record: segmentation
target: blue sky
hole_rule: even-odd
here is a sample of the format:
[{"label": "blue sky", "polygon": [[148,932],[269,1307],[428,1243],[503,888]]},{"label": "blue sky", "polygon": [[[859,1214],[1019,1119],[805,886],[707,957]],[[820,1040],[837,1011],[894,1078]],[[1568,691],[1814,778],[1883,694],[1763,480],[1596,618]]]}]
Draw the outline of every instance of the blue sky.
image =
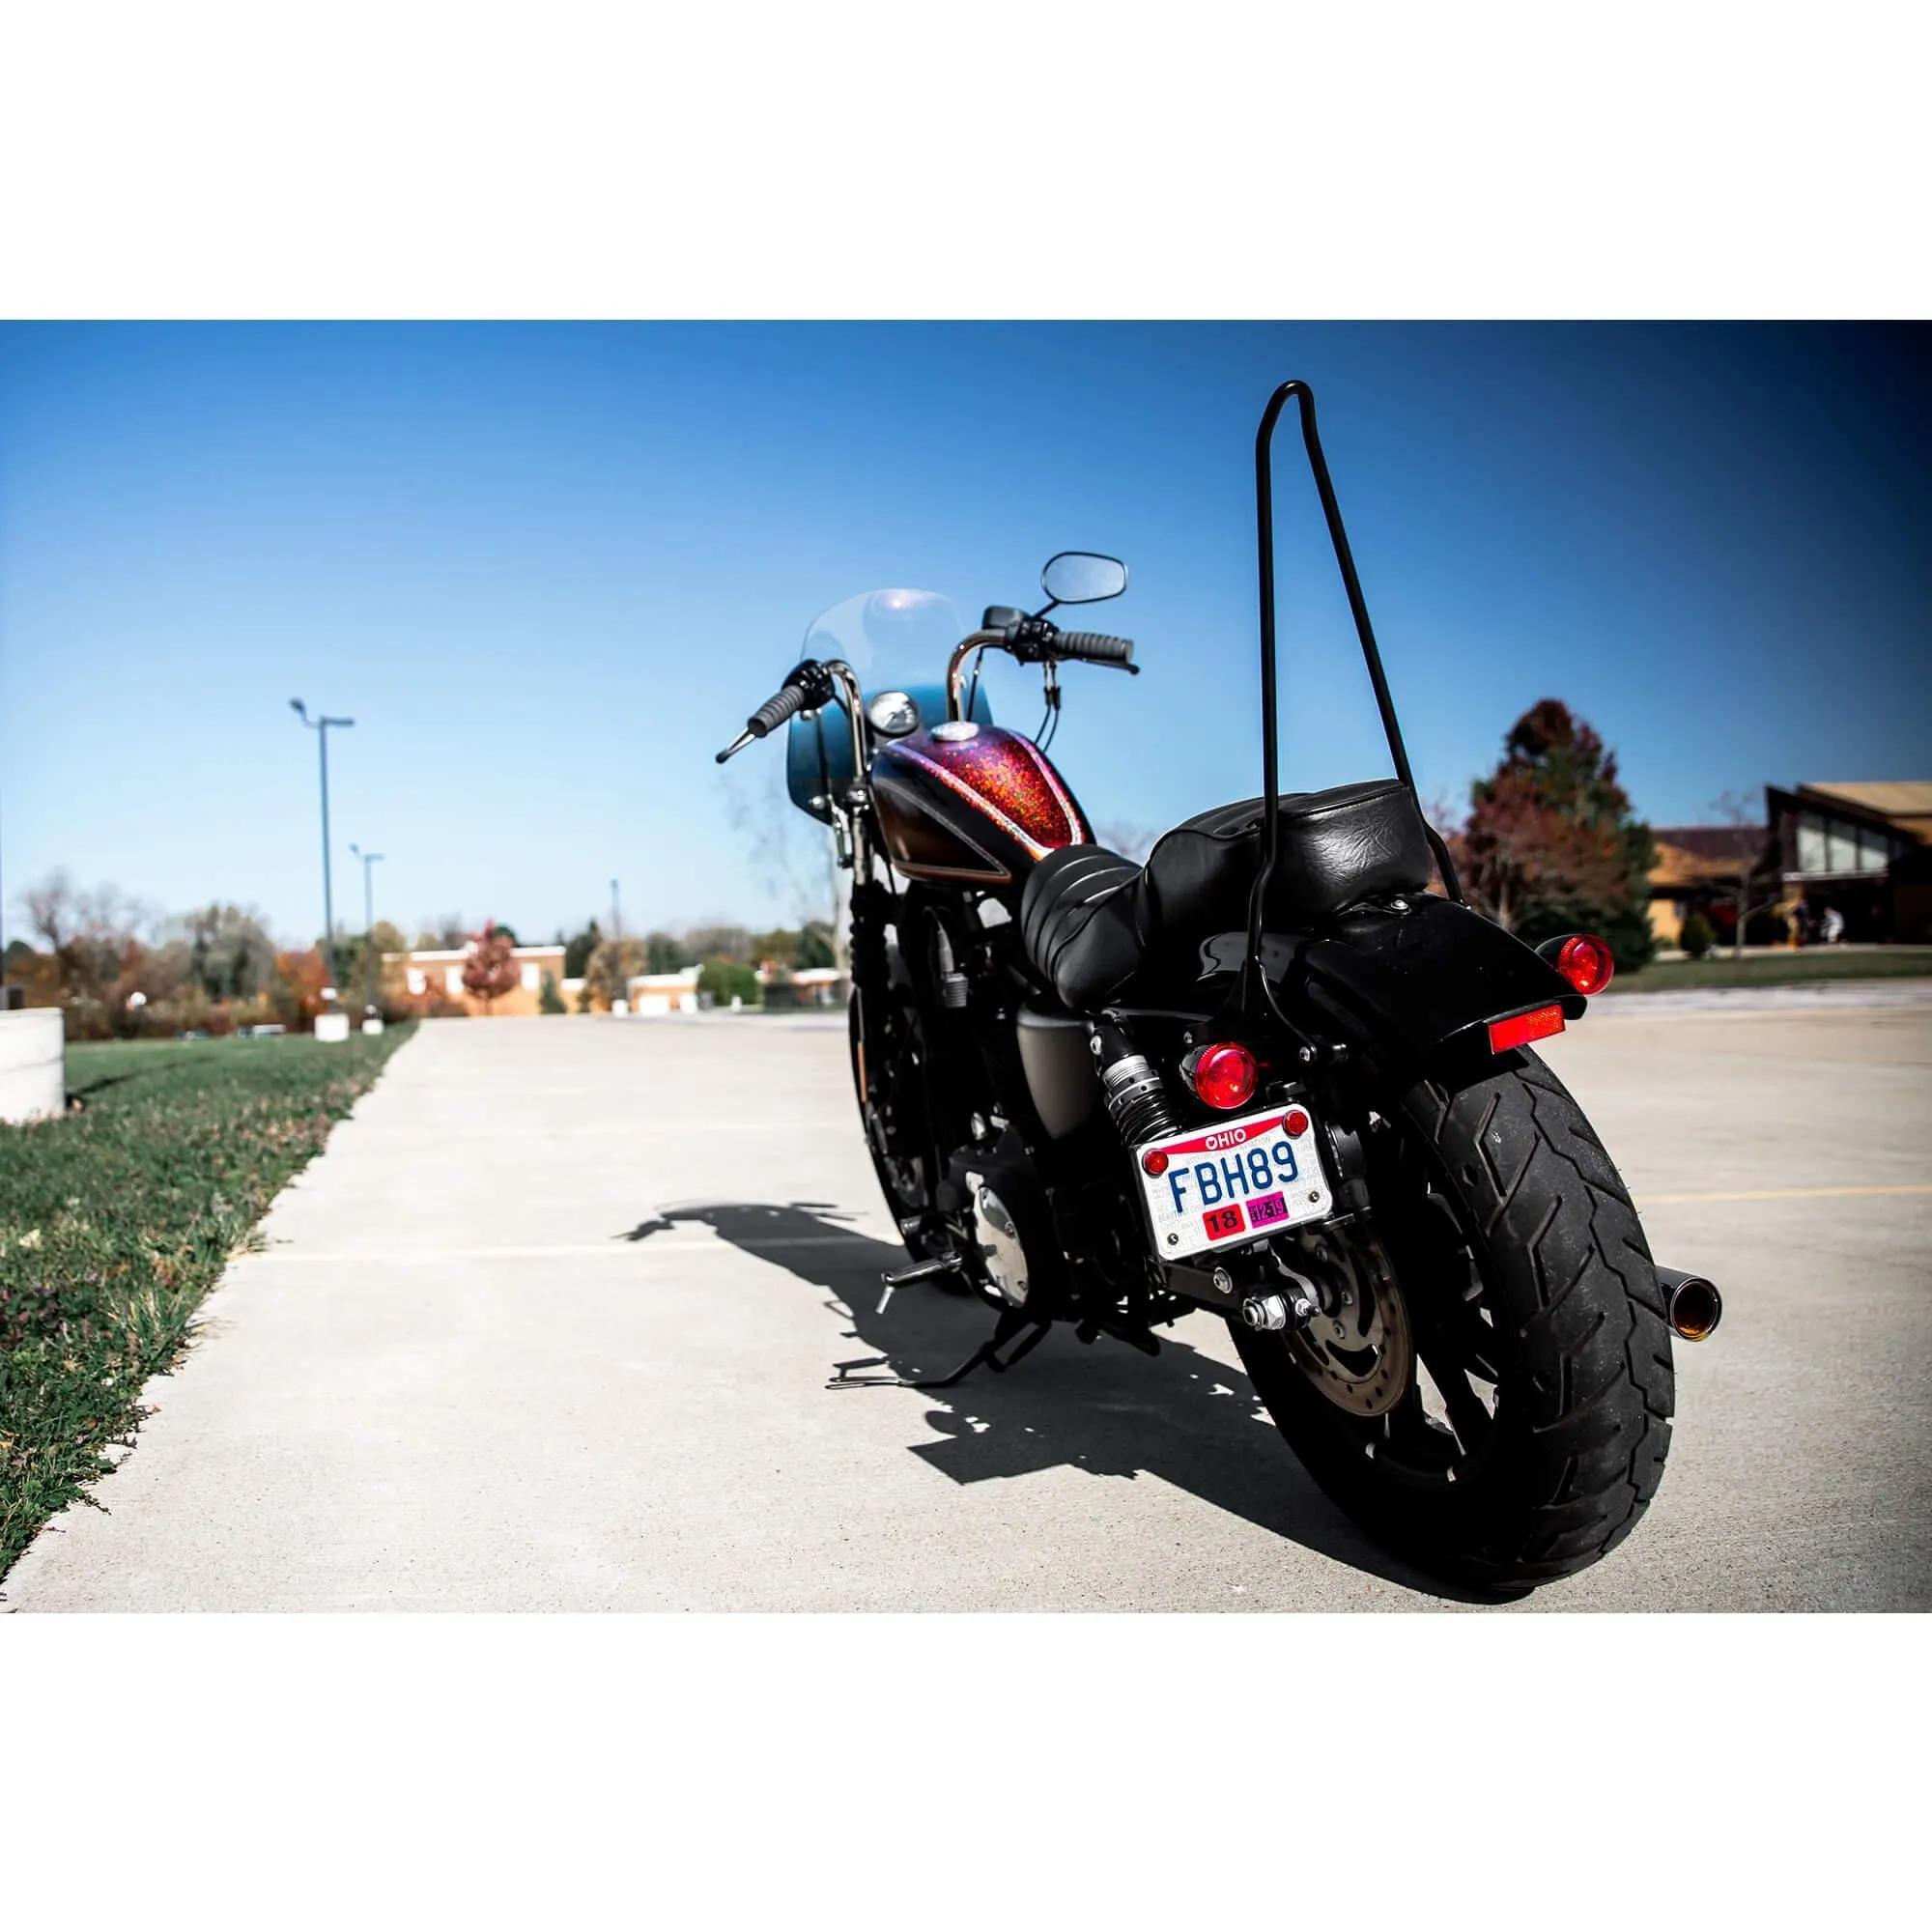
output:
[{"label": "blue sky", "polygon": [[[1055,759],[1100,825],[1151,830],[1259,786],[1251,448],[1256,416],[1275,381],[1308,379],[1422,791],[1462,797],[1528,703],[1560,696],[1604,732],[1640,810],[1657,823],[1696,821],[1719,793],[1776,781],[1932,777],[1932,382],[1925,330],[1781,326],[649,325],[626,326],[16,326],[0,328],[0,857],[7,898],[58,864],[172,911],[218,897],[255,905],[289,939],[321,929],[314,740],[287,710],[291,696],[358,722],[330,744],[338,917],[361,923],[351,839],[382,852],[376,909],[410,929],[447,913],[512,920],[526,938],[580,924],[622,879],[626,926],[798,917],[802,891],[753,856],[752,832],[775,816],[776,748],[719,772],[710,756],[776,683],[818,610],[889,583],[944,591],[964,611],[1030,597],[1043,557],[1069,545],[1116,551],[1134,570],[1128,596],[1090,617],[1138,639],[1141,678],[1072,668]],[[1284,781],[1306,788],[1382,772],[1387,759],[1313,497],[1286,429],[1279,476]],[[1002,721],[1031,730],[1039,714],[1034,674],[1009,671],[993,689]]]}]

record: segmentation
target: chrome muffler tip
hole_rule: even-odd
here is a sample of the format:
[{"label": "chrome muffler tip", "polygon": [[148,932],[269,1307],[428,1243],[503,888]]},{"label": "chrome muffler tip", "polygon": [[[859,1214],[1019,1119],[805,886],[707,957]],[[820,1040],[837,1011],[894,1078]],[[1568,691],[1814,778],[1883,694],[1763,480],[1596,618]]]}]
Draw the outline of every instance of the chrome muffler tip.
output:
[{"label": "chrome muffler tip", "polygon": [[1654,1269],[1665,1303],[1666,1319],[1674,1334],[1684,1341],[1698,1342],[1709,1338],[1720,1324],[1723,1301],[1714,1282],[1702,1275],[1659,1265]]}]

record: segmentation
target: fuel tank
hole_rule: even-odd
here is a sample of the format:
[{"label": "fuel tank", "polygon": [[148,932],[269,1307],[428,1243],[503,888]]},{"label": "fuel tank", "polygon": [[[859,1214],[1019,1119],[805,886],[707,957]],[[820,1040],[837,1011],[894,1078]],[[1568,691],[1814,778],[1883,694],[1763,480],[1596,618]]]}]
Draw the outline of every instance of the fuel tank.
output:
[{"label": "fuel tank", "polygon": [[995,726],[957,720],[891,743],[876,755],[870,773],[883,838],[894,866],[908,877],[999,887],[1021,882],[1030,868],[1050,851],[1094,840],[1091,830],[1070,791],[1043,753],[1028,739]]}]

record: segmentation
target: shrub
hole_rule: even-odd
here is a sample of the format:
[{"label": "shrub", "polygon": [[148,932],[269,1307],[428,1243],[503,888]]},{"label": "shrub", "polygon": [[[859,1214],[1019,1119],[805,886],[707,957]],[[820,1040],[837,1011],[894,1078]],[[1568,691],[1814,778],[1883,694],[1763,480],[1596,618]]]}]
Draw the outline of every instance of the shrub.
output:
[{"label": "shrub", "polygon": [[761,989],[753,968],[744,963],[722,958],[711,958],[700,967],[697,981],[697,992],[711,994],[717,1003],[727,1007],[734,996],[740,998],[747,1008],[760,1004]]},{"label": "shrub", "polygon": [[560,993],[555,976],[547,969],[542,975],[539,998],[539,1012],[546,1015],[566,1013],[567,1009]]},{"label": "shrub", "polygon": [[1682,949],[1691,959],[1701,959],[1711,952],[1716,943],[1716,934],[1708,919],[1701,909],[1693,908],[1687,916],[1682,924],[1679,938]]}]

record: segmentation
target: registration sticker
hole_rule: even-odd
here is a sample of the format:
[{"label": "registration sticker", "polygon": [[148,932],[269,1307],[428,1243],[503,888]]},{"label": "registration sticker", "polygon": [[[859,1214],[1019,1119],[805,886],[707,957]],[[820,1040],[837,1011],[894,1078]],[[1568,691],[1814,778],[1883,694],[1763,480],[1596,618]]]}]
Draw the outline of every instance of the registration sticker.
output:
[{"label": "registration sticker", "polygon": [[1133,1154],[1149,1214],[1154,1253],[1163,1260],[1176,1260],[1325,1219],[1333,1212],[1331,1194],[1321,1166],[1315,1125],[1305,1107],[1292,1106],[1247,1116],[1215,1126],[1141,1145]]}]

